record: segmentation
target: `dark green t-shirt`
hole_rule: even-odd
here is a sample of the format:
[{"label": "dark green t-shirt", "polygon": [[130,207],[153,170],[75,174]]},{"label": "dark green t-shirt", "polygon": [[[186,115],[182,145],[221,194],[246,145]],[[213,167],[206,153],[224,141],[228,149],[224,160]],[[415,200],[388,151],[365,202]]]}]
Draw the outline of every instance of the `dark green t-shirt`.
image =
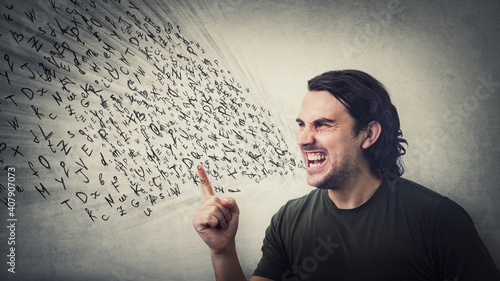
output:
[{"label": "dark green t-shirt", "polygon": [[326,190],[314,190],[305,196],[288,202],[274,215],[267,230],[262,249],[263,255],[254,275],[276,280],[381,280],[385,281],[400,280],[408,281],[413,280],[463,281],[468,280],[500,280],[500,275],[466,211],[451,200],[413,182],[397,177],[386,177],[381,185],[368,201],[354,209],[338,209],[330,199]]}]

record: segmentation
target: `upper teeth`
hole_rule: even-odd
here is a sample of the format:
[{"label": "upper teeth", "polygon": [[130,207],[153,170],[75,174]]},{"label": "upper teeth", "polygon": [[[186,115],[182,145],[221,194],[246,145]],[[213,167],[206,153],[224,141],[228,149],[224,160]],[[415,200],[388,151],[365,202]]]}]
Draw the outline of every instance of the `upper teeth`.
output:
[{"label": "upper teeth", "polygon": [[308,154],[308,160],[321,160],[325,159],[325,155],[318,155]]}]

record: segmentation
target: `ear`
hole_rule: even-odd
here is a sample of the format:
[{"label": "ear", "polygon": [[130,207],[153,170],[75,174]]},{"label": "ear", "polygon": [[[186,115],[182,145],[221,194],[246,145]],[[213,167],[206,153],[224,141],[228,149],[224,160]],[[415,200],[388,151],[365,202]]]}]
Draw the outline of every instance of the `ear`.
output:
[{"label": "ear", "polygon": [[381,133],[382,129],[380,123],[377,121],[370,121],[372,122],[368,123],[365,129],[365,134],[363,142],[362,141],[361,146],[363,149],[367,149],[377,141]]}]

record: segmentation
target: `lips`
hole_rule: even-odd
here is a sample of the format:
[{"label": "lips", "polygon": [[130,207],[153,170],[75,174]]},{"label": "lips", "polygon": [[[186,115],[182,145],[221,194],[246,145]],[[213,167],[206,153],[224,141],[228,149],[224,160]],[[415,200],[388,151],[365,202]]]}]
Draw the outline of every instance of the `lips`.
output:
[{"label": "lips", "polygon": [[307,167],[310,168],[316,168],[320,166],[324,162],[326,158],[326,154],[321,152],[309,152],[311,153],[306,153],[307,163]]}]

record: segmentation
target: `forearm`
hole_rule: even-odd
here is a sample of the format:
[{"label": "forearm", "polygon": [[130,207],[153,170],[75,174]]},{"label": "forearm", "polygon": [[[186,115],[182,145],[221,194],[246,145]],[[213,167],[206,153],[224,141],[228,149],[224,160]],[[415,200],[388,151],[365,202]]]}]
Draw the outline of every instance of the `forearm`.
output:
[{"label": "forearm", "polygon": [[235,281],[247,281],[246,277],[245,277],[238,259],[236,250],[237,249],[233,248],[222,254],[211,252],[211,257],[213,265],[215,276],[217,281],[224,281],[228,280]]}]

